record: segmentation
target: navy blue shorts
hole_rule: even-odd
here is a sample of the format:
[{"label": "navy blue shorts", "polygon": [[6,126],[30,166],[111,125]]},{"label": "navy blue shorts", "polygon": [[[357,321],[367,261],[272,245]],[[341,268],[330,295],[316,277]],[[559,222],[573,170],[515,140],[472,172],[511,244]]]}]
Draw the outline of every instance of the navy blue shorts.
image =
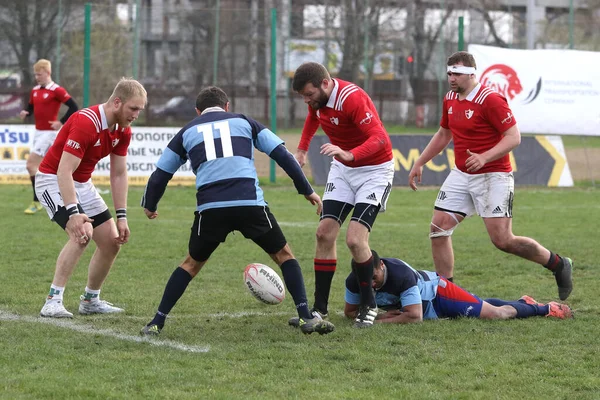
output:
[{"label": "navy blue shorts", "polygon": [[440,281],[437,290],[437,295],[433,301],[433,306],[439,318],[447,318],[468,317],[479,318],[483,304],[483,300],[440,276]]}]

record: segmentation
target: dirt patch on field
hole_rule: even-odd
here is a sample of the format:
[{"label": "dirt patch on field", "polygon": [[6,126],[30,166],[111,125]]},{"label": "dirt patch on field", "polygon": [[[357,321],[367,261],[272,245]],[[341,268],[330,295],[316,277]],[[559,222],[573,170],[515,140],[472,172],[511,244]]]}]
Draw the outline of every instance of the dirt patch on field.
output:
[{"label": "dirt patch on field", "polygon": [[[566,149],[567,158],[574,181],[582,180],[592,180],[590,179],[600,180],[600,148],[579,148],[575,149]],[[262,177],[268,177],[270,173],[270,158],[261,152],[256,152],[255,156],[258,175]],[[294,154],[299,143],[300,135],[296,134],[283,134],[279,136],[284,140],[289,151]],[[280,168],[276,168],[276,176],[286,176],[285,172]],[[311,175],[310,165],[308,163],[304,168],[305,173],[310,177]]]}]

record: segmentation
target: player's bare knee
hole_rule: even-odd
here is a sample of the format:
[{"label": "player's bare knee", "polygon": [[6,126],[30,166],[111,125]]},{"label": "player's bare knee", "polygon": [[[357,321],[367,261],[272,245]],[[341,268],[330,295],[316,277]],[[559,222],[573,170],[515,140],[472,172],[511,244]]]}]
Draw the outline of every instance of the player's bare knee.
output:
[{"label": "player's bare knee", "polygon": [[354,255],[359,253],[363,250],[368,250],[368,244],[366,241],[359,237],[353,236],[348,236],[346,239],[346,244],[352,255],[353,254]]},{"label": "player's bare knee", "polygon": [[115,256],[119,253],[121,246],[114,240],[106,240],[100,245],[98,245],[99,249],[101,245],[101,250],[106,253]]},{"label": "player's bare knee", "polygon": [[337,231],[333,231],[329,229],[324,225],[319,225],[319,226],[316,233],[316,239],[318,243],[332,245],[335,241],[337,237]]},{"label": "player's bare knee", "polygon": [[494,246],[500,250],[508,253],[512,253],[512,249],[511,242],[508,238],[502,237],[492,237],[491,239]]},{"label": "player's bare knee", "polygon": [[287,261],[294,258],[294,256],[288,243],[281,250],[274,254],[270,254],[270,256],[277,265],[280,266]]}]

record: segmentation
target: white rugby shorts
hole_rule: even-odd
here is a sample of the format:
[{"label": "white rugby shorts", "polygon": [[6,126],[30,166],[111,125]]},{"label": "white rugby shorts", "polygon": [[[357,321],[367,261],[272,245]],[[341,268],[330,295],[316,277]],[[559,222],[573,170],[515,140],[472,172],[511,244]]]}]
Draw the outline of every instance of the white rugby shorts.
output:
[{"label": "white rugby shorts", "polygon": [[53,143],[56,138],[58,131],[50,130],[37,130],[36,128],[33,138],[32,146],[29,152],[37,154],[43,157],[47,152],[50,147]]},{"label": "white rugby shorts", "polygon": [[366,203],[376,206],[381,205],[379,212],[384,212],[392,184],[394,175],[394,165],[393,161],[386,162],[378,165],[365,166],[352,168],[345,165],[334,159],[331,163],[331,165],[323,197],[323,201],[328,200],[333,200],[347,203],[353,205],[360,203]]},{"label": "white rugby shorts", "polygon": [[[45,208],[51,220],[60,206],[65,206],[59,190],[57,175],[37,172],[35,182],[35,187],[36,193],[40,202]],[[103,199],[90,179],[84,183],[74,181],[75,189],[78,203],[79,203],[88,217],[93,217],[102,213],[108,209],[108,207]]]},{"label": "white rugby shorts", "polygon": [[435,204],[436,208],[469,216],[476,214],[484,218],[507,217],[512,217],[512,207],[514,192],[514,178],[512,172],[494,172],[479,174],[467,174],[454,167],[439,190]]}]

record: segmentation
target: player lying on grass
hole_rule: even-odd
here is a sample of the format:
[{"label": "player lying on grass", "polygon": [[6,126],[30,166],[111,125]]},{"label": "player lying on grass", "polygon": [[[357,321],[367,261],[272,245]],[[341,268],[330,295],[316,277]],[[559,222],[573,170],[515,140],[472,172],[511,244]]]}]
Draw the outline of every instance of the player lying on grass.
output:
[{"label": "player lying on grass", "polygon": [[[373,251],[377,263],[374,270],[373,285],[376,295],[377,306],[388,311],[378,315],[374,322],[383,323],[409,323],[420,322],[425,319],[468,317],[487,319],[500,319],[523,318],[538,316],[545,316],[563,319],[572,318],[572,311],[567,305],[555,302],[545,304],[539,303],[529,296],[522,296],[518,301],[508,301],[490,298],[484,300],[433,272],[416,270],[400,259],[392,258],[381,258]],[[350,273],[346,281],[345,305],[344,314],[349,318],[355,319],[360,301],[358,281],[354,273]]]}]

